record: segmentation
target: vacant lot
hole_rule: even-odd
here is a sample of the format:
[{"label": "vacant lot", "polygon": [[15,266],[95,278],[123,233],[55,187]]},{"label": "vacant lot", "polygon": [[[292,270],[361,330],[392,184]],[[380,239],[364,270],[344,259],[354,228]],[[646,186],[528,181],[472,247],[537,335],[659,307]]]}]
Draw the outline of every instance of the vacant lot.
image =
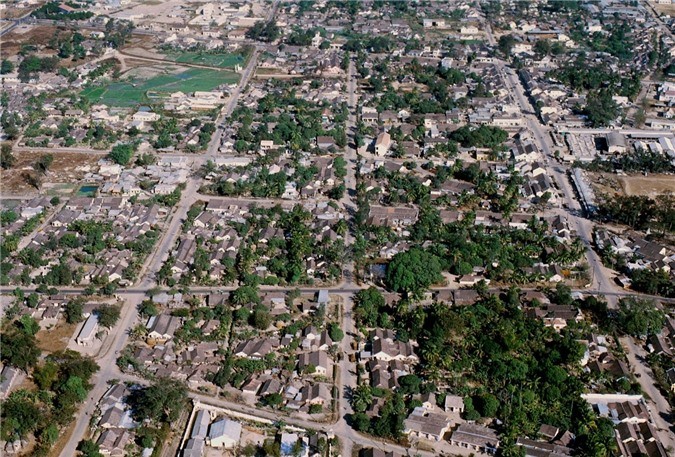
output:
[{"label": "vacant lot", "polygon": [[178,91],[189,93],[196,91],[207,91],[212,90],[222,84],[229,84],[238,81],[239,75],[234,72],[195,68],[184,70],[173,68],[174,72],[169,71],[146,78],[132,76],[124,81],[106,83],[102,85],[92,86],[83,90],[80,94],[87,98],[93,103],[104,103],[110,106],[125,107],[131,107],[146,103],[150,100],[149,96],[165,96]]},{"label": "vacant lot", "polygon": [[[84,177],[86,166],[93,167],[102,155],[75,153],[52,152],[54,159],[48,174],[42,178],[44,188],[48,187],[48,183],[52,182],[67,183],[76,183]],[[32,165],[42,156],[48,154],[45,152],[14,152],[17,161],[15,166],[9,170],[0,170],[0,192],[5,195],[16,195],[31,194],[38,191],[26,182],[25,174],[35,173]]]},{"label": "vacant lot", "polygon": [[654,197],[659,194],[670,192],[675,194],[675,176],[663,175],[653,175],[649,176],[641,176],[621,177],[617,178],[623,190],[626,195],[642,195],[652,197]]},{"label": "vacant lot", "polygon": [[37,333],[36,337],[38,346],[43,352],[52,353],[65,350],[78,324],[69,324],[64,321],[60,321],[55,327],[48,330],[42,330]]},{"label": "vacant lot", "polygon": [[[23,44],[44,44],[48,43],[50,39],[54,37],[58,28],[50,25],[20,25],[2,37],[2,57],[5,58],[17,55]],[[47,50],[45,53],[55,54],[55,51]]]}]

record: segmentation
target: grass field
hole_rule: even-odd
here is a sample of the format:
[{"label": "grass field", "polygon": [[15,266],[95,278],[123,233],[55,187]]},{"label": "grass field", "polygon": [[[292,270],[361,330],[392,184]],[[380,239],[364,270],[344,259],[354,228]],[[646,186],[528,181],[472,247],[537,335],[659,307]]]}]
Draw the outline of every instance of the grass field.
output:
[{"label": "grass field", "polygon": [[222,68],[231,68],[238,64],[244,65],[245,59],[241,54],[213,54],[194,52],[183,52],[181,53],[169,53],[165,55],[167,59],[180,63],[205,65]]},{"label": "grass field", "polygon": [[230,84],[238,81],[239,75],[232,72],[197,68],[191,68],[182,72],[161,74],[145,79],[134,79],[118,82],[112,82],[105,85],[95,86],[84,89],[80,94],[94,103],[104,103],[109,106],[124,107],[130,107],[148,102],[148,91],[162,95],[169,94],[173,92],[181,91],[187,93],[198,91],[209,91],[222,84]]}]

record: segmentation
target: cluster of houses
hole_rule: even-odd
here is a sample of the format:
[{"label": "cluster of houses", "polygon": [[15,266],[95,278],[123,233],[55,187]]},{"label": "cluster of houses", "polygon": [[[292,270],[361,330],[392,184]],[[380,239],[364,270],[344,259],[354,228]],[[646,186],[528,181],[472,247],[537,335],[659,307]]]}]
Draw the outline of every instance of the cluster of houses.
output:
[{"label": "cluster of houses", "polygon": [[12,208],[8,206],[2,209],[3,214],[13,212],[15,217],[9,218],[3,224],[1,228],[4,237],[20,233],[22,229],[28,221],[34,218],[46,215],[55,208],[50,199],[43,196],[39,196],[28,200],[20,202],[17,206]]},{"label": "cluster of houses", "polygon": [[[596,245],[599,250],[609,249],[612,253],[625,259],[627,269],[629,273],[634,270],[646,269],[655,270],[660,270],[668,274],[672,277],[675,272],[671,266],[675,264],[675,251],[669,247],[653,241],[649,241],[636,235],[634,236],[627,236],[614,233],[608,230],[599,229],[594,232],[594,240]],[[630,277],[622,275],[616,279],[624,288],[630,288],[631,282]]]},{"label": "cluster of houses", "polygon": [[[33,235],[24,247],[43,252],[44,265],[37,267],[25,264],[17,257],[13,267],[7,274],[11,282],[17,283],[27,268],[30,279],[49,274],[55,267],[65,264],[73,275],[73,280],[79,275],[79,283],[86,285],[98,278],[110,282],[119,281],[122,285],[130,279],[130,275],[125,272],[134,256],[133,251],[128,246],[136,242],[147,233],[155,230],[166,217],[166,208],[154,204],[150,205],[135,203],[124,197],[72,197],[51,216],[41,230]],[[107,229],[102,231],[102,236],[106,241],[105,245],[96,247],[99,251],[95,259],[85,255],[83,244],[87,239],[88,234],[79,232],[73,224],[81,222],[91,223]]]},{"label": "cluster of houses", "polygon": [[166,195],[170,194],[187,181],[190,172],[189,163],[185,157],[165,156],[160,155],[156,164],[126,168],[105,159],[98,162],[99,169],[95,172],[89,172],[84,176],[84,180],[89,183],[98,185],[97,192],[101,195],[108,195],[129,197],[148,198],[154,195]]},{"label": "cluster of houses", "polygon": [[[130,446],[135,447],[135,431],[139,426],[132,416],[132,412],[125,400],[131,392],[130,388],[122,383],[114,383],[106,392],[97,403],[97,413],[95,425],[96,435],[95,441],[99,448],[99,452],[106,457],[122,457],[128,454]],[[143,457],[152,453],[152,448],[141,449]]]},{"label": "cluster of houses", "polygon": [[[206,178],[214,182],[226,182],[234,185],[245,185],[261,174],[269,176],[281,173],[285,182],[283,190],[279,196],[282,200],[317,199],[327,200],[326,193],[341,183],[342,179],[337,176],[333,157],[319,156],[305,157],[298,161],[283,156],[271,165],[248,161],[232,160],[222,165],[217,173],[213,173]],[[301,166],[315,171],[308,181],[305,176],[297,176],[296,169]],[[263,152],[278,147],[272,140],[262,140],[260,148]],[[336,146],[331,136],[327,139],[328,144]],[[317,142],[320,149],[329,149],[323,147],[321,142]],[[297,182],[301,179],[306,182]]]},{"label": "cluster of houses", "polygon": [[615,426],[616,434],[616,443],[622,455],[642,455],[650,457],[665,457],[669,455],[669,451],[665,449],[659,438],[649,409],[642,395],[598,394],[587,394],[582,396],[588,403],[592,405],[594,410],[600,417],[604,417],[612,421]]},{"label": "cluster of houses", "polygon": [[204,457],[206,446],[217,449],[223,449],[227,450],[236,448],[239,444],[242,432],[242,424],[226,417],[218,417],[215,409],[208,408],[200,409],[194,408],[190,423],[188,423],[189,437],[185,441],[181,447],[181,457]]},{"label": "cluster of houses", "polygon": [[[215,389],[211,376],[220,370],[224,357],[223,348],[229,345],[232,358],[252,361],[277,360],[278,366],[244,379],[237,388],[244,401],[253,404],[262,401],[270,395],[281,395],[286,408],[303,413],[328,412],[332,399],[332,386],[334,370],[334,345],[326,326],[318,327],[308,323],[294,333],[282,333],[275,327],[273,332],[254,336],[235,337],[227,343],[225,337],[216,333],[222,324],[218,319],[202,319],[190,324],[200,330],[199,339],[188,342],[176,341],[176,331],[184,327],[187,319],[165,312],[149,318],[146,323],[145,341],[136,343],[128,352],[133,363],[128,368],[137,370],[141,374],[154,377],[167,377],[185,382],[190,389]],[[315,295],[305,294],[295,300],[297,311],[291,311],[284,292],[268,292],[262,298],[262,303],[273,317],[294,312],[298,319],[306,319],[319,308],[325,309],[332,302],[327,290],[320,290]],[[161,300],[167,308],[176,310],[183,306],[183,296],[171,296]],[[211,294],[203,297],[210,308],[226,303],[227,295]],[[289,372],[281,367],[294,367]]]},{"label": "cluster of houses", "polygon": [[[196,217],[191,228],[180,238],[172,260],[171,271],[174,278],[178,279],[185,274],[189,274],[197,246],[196,238],[205,239],[211,268],[208,273],[208,280],[217,282],[227,279],[225,275],[227,259],[234,260],[242,245],[256,245],[261,253],[257,258],[256,264],[253,268],[256,275],[263,279],[275,275],[267,269],[273,258],[264,253],[264,248],[270,245],[273,240],[285,240],[287,234],[273,223],[266,227],[257,229],[252,233],[241,235],[234,228],[234,223],[244,223],[252,216],[250,212],[252,207],[262,208],[275,206],[270,203],[258,202],[251,200],[240,200],[232,198],[217,198],[211,197],[202,213]],[[325,202],[308,202],[304,206],[311,214],[313,219],[307,223],[310,231],[316,235],[314,240],[317,245],[329,244],[342,239],[342,235],[337,233],[335,224],[344,217],[341,211]],[[332,264],[317,253],[304,259],[305,273],[308,277],[321,279]],[[281,205],[286,210],[292,209],[293,204]]]}]

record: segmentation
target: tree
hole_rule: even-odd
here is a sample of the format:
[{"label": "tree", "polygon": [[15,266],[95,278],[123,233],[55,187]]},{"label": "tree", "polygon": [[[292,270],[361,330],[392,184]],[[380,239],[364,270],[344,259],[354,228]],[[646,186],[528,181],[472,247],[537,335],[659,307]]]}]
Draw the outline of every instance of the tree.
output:
[{"label": "tree", "polygon": [[332,341],[336,342],[340,342],[344,337],[344,333],[343,331],[337,323],[331,323],[328,329],[329,335]]},{"label": "tree", "polygon": [[33,379],[40,389],[45,390],[51,390],[53,384],[57,381],[59,372],[59,368],[57,364],[51,360],[47,360],[43,365],[35,368],[33,372]]},{"label": "tree", "polygon": [[657,308],[653,302],[649,300],[640,299],[635,297],[629,297],[620,300],[619,305],[619,312],[617,316],[619,327],[623,333],[637,337],[643,337],[654,334],[659,333],[663,327],[665,320],[665,315],[663,311]]},{"label": "tree", "polygon": [[399,377],[400,393],[403,395],[416,394],[420,392],[420,388],[421,380],[418,376],[412,374]]},{"label": "tree", "polygon": [[498,48],[501,53],[506,57],[510,56],[512,49],[516,42],[516,40],[513,35],[509,34],[507,35],[503,35],[499,38],[498,43]]},{"label": "tree", "polygon": [[482,417],[495,417],[497,413],[499,406],[499,401],[493,394],[486,393],[474,399],[474,403],[477,410]]},{"label": "tree", "polygon": [[417,296],[432,284],[442,280],[440,261],[436,256],[420,248],[414,247],[407,251],[396,254],[387,267],[386,276],[386,284],[392,291],[404,293],[408,296]]},{"label": "tree", "polygon": [[134,153],[136,148],[134,144],[119,144],[114,146],[111,150],[109,154],[109,158],[115,163],[123,166],[127,165],[130,161]]},{"label": "tree", "polygon": [[264,305],[260,304],[255,307],[253,312],[250,317],[250,321],[251,325],[260,330],[266,330],[269,326],[271,324],[272,318],[268,308]]},{"label": "tree", "polygon": [[589,92],[586,105],[583,110],[583,112],[587,117],[589,122],[592,127],[604,127],[608,125],[618,117],[620,112],[617,104],[612,98],[612,93],[607,90]]},{"label": "tree", "polygon": [[41,353],[40,349],[36,346],[36,340],[34,335],[19,330],[15,327],[7,331],[0,332],[0,347],[2,347],[2,351],[0,354],[0,358],[10,365],[26,371],[35,366]]},{"label": "tree", "polygon": [[9,397],[2,405],[1,415],[2,419],[2,440],[13,440],[19,438],[27,438],[30,433],[37,430],[42,417],[42,413],[29,392],[23,389],[10,393]]},{"label": "tree", "polygon": [[84,303],[83,299],[79,298],[75,298],[68,301],[66,305],[64,310],[67,323],[73,324],[82,321],[83,317],[83,309]]},{"label": "tree", "polygon": [[134,417],[140,421],[148,419],[158,423],[162,422],[169,423],[175,421],[179,416],[183,409],[187,404],[187,392],[185,386],[176,380],[164,378],[158,379],[151,385],[140,388],[132,392],[129,397],[128,402],[131,405]]},{"label": "tree", "polygon": [[37,160],[33,166],[35,170],[43,174],[46,174],[50,167],[53,162],[53,154],[47,154],[42,156]]},{"label": "tree", "polygon": [[231,292],[230,297],[230,302],[234,305],[243,306],[253,304],[260,304],[261,300],[256,287],[246,285],[238,288]]},{"label": "tree", "polygon": [[102,305],[94,310],[98,318],[98,324],[103,327],[111,328],[115,325],[118,320],[120,316],[120,307],[116,305]]},{"label": "tree", "polygon": [[14,70],[14,64],[10,61],[7,59],[3,59],[0,63],[0,74],[5,74],[12,73]]},{"label": "tree", "polygon": [[356,321],[361,325],[369,327],[375,326],[377,322],[379,311],[385,304],[385,299],[381,292],[376,288],[371,286],[370,288],[361,290],[355,295],[355,304],[356,304],[354,312]]},{"label": "tree", "polygon": [[4,169],[8,169],[14,166],[16,159],[12,153],[12,148],[11,144],[7,143],[3,143],[0,149],[0,166]]},{"label": "tree", "polygon": [[82,440],[78,445],[77,449],[80,453],[81,457],[103,457],[103,454],[100,453],[99,446],[94,442],[90,440]]},{"label": "tree", "polygon": [[37,334],[40,328],[38,323],[32,316],[25,314],[17,322],[22,332],[28,335],[33,336]]},{"label": "tree", "polygon": [[145,317],[148,317],[157,315],[159,311],[158,312],[157,306],[152,299],[147,299],[139,304],[138,308],[139,314]]}]

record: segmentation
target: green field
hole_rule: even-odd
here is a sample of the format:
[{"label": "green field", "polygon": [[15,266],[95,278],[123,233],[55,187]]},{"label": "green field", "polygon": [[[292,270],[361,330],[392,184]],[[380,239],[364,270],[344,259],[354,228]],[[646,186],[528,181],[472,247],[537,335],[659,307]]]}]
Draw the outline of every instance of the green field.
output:
[{"label": "green field", "polygon": [[246,59],[240,54],[214,54],[195,52],[182,52],[180,53],[170,53],[166,54],[167,59],[180,63],[204,65],[222,68],[231,68],[238,64],[244,65]]},{"label": "green field", "polygon": [[103,103],[109,106],[122,107],[132,107],[139,104],[149,103],[148,91],[162,95],[167,95],[173,92],[181,91],[187,93],[198,91],[209,91],[222,84],[230,84],[238,81],[239,75],[232,72],[197,68],[191,68],[183,72],[163,74],[146,79],[134,79],[118,82],[112,82],[102,85],[88,87],[81,92],[82,96],[94,103]]}]

